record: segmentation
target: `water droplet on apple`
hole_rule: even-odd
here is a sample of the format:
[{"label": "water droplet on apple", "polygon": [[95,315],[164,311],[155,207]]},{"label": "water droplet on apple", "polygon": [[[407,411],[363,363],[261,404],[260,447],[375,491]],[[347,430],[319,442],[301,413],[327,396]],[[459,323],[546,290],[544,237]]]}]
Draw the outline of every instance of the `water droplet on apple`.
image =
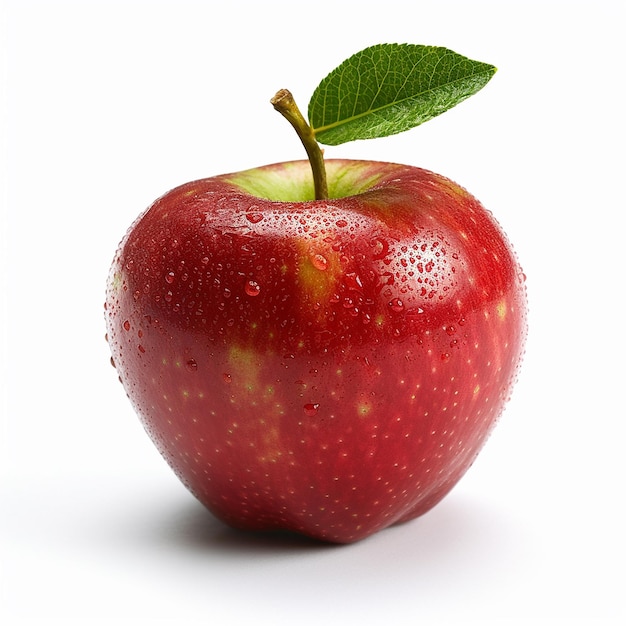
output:
[{"label": "water droplet on apple", "polygon": [[319,270],[324,271],[327,269],[328,264],[328,260],[323,255],[319,254],[314,254],[311,256],[311,260],[314,267]]},{"label": "water droplet on apple", "polygon": [[309,417],[313,417],[318,414],[319,407],[319,403],[306,403],[303,408],[305,415]]},{"label": "water droplet on apple", "polygon": [[388,304],[391,310],[398,313],[403,311],[404,309],[404,304],[400,298],[393,298]]},{"label": "water droplet on apple", "polygon": [[145,349],[140,343],[138,346],[138,348],[139,352],[143,354],[144,354],[146,350]]},{"label": "water droplet on apple", "polygon": [[263,220],[264,218],[263,214],[258,212],[251,212],[246,214],[246,217],[251,223],[256,224]]},{"label": "water droplet on apple", "polygon": [[450,336],[454,335],[456,333],[456,329],[455,326],[451,325],[447,327],[446,328],[446,333]]},{"label": "water droplet on apple", "polygon": [[379,260],[385,257],[389,250],[389,245],[387,241],[381,238],[375,237],[377,238],[372,239],[371,243],[373,250],[373,257],[375,260]]},{"label": "water droplet on apple", "polygon": [[165,276],[165,280],[168,284],[172,284],[174,281],[175,275],[173,271],[169,271]]},{"label": "water droplet on apple", "polygon": [[193,359],[189,359],[186,363],[186,367],[188,371],[192,372],[196,372],[198,368],[197,362]]},{"label": "water droplet on apple", "polygon": [[258,295],[261,289],[259,284],[253,280],[248,280],[245,285],[245,293],[249,296],[253,297]]},{"label": "water droplet on apple", "polygon": [[344,280],[347,288],[353,290],[358,291],[362,291],[363,287],[362,281],[359,275],[355,272],[350,272],[345,274]]},{"label": "water droplet on apple", "polygon": [[442,362],[447,362],[450,358],[450,354],[448,353],[442,353],[440,358]]},{"label": "water droplet on apple", "polygon": [[226,373],[225,372],[222,376],[223,380],[226,384],[228,384],[232,383],[232,377],[230,374]]},{"label": "water droplet on apple", "polygon": [[164,300],[169,303],[171,302],[173,297],[173,293],[170,291],[168,291],[164,296]]},{"label": "water droplet on apple", "polygon": [[123,323],[123,326],[124,330],[129,331],[130,331],[131,327],[129,320],[125,320]]},{"label": "water droplet on apple", "polygon": [[420,307],[415,307],[407,310],[406,315],[410,318],[416,319],[424,313],[424,309]]}]

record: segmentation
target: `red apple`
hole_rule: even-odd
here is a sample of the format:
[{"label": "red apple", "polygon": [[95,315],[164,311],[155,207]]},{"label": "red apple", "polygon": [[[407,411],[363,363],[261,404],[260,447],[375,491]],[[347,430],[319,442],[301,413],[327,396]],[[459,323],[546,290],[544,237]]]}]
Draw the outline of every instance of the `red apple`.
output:
[{"label": "red apple", "polygon": [[328,160],[329,200],[314,200],[308,161],[284,163],[184,184],[161,197],[135,222],[121,243],[109,275],[106,305],[108,338],[119,377],[149,435],[179,478],[202,503],[227,524],[244,529],[284,529],[335,543],[354,542],[392,524],[409,520],[427,512],[450,491],[476,458],[509,397],[524,346],[526,306],[524,276],[500,226],[472,195],[445,177],[414,167],[380,162]]}]

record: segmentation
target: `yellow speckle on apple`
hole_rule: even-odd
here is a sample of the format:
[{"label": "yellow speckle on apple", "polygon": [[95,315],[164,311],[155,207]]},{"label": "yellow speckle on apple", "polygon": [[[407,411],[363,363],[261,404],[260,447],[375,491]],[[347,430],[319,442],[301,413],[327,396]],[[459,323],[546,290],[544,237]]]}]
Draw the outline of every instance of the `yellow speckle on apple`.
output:
[{"label": "yellow speckle on apple", "polygon": [[261,367],[255,355],[254,350],[249,350],[239,345],[235,345],[229,348],[228,357],[228,364],[229,370],[237,374],[229,375],[228,380],[234,385],[245,392],[252,393],[261,389],[259,383],[261,371]]},{"label": "yellow speckle on apple", "polygon": [[112,290],[116,291],[120,289],[122,286],[123,282],[122,277],[120,272],[115,272],[111,281],[111,286]]},{"label": "yellow speckle on apple", "polygon": [[369,415],[371,411],[372,408],[370,404],[366,402],[360,402],[357,406],[357,414],[361,417],[365,417]]},{"label": "yellow speckle on apple", "polygon": [[[300,296],[313,303],[320,302],[326,302],[334,292],[337,284],[340,279],[342,270],[338,252],[324,246],[311,246],[310,242],[303,239],[298,244],[298,262],[297,271]],[[322,307],[319,315],[325,314]]]}]

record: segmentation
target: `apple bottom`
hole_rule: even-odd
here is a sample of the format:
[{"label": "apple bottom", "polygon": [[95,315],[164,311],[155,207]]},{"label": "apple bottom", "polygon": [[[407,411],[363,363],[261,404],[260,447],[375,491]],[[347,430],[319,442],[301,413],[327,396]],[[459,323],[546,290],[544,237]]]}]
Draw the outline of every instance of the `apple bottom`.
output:
[{"label": "apple bottom", "polygon": [[[387,526],[410,520],[430,510],[451,490],[473,462],[506,402],[501,390],[511,387],[515,361],[508,352],[516,345],[503,339],[511,333],[507,320],[481,313],[464,320],[470,330],[448,355],[441,355],[441,333],[429,333],[431,340],[414,338],[383,347],[374,345],[342,360],[291,358],[221,345],[207,353],[191,348],[185,353],[150,349],[148,328],[142,336],[147,348],[140,358],[147,370],[158,372],[142,393],[135,394],[137,410],[148,433],[182,482],[214,515],[232,527],[249,530],[288,530],[333,543],[355,542]],[[193,367],[189,367],[188,354],[194,353]],[[181,345],[175,335],[170,345]]]}]

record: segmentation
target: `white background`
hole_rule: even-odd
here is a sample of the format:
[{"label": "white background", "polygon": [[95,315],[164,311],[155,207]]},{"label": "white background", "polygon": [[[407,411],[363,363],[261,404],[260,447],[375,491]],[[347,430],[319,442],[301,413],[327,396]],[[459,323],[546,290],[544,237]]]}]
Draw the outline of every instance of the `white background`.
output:
[{"label": "white background", "polygon": [[[623,213],[626,208],[623,105],[625,10],[622,1],[426,2],[251,2],[10,0],[2,4],[2,387],[2,422],[0,458],[1,623],[6,624],[253,624],[594,624],[624,624],[624,548],[624,305]],[[229,531],[204,511],[177,481],[144,434],[110,366],[103,321],[104,284],[116,245],[135,216],[162,192],[187,180],[305,156],[295,134],[267,102],[278,88],[289,87],[304,110],[318,81],[353,52],[382,41],[443,45],[500,68],[491,83],[475,97],[418,129],[390,138],[327,148],[327,155],[403,162],[439,171],[470,189],[493,211],[513,241],[527,274],[531,311],[527,357],[512,401],[477,463],[444,502],[422,518],[346,548],[264,539]]]}]

